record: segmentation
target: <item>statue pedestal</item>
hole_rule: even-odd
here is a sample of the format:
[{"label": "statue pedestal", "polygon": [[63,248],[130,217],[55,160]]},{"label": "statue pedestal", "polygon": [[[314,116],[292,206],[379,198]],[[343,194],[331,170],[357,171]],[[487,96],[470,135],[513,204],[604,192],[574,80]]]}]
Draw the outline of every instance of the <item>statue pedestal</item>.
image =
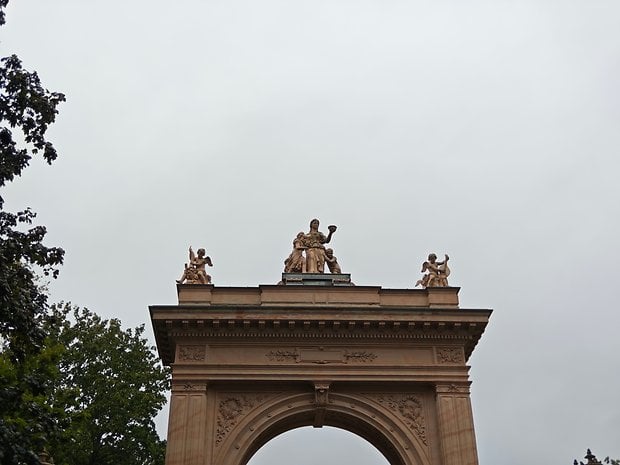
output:
[{"label": "statue pedestal", "polygon": [[355,286],[351,281],[350,274],[314,273],[282,273],[282,279],[281,284],[286,285],[302,285],[325,286]]}]

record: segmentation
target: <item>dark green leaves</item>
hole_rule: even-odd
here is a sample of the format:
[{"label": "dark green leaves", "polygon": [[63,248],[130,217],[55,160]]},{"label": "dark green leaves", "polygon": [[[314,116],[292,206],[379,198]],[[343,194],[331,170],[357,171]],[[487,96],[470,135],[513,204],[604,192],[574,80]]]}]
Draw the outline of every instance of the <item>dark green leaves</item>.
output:
[{"label": "dark green leaves", "polygon": [[65,305],[54,309],[53,318],[56,323],[49,326],[47,332],[65,348],[60,364],[60,376],[54,394],[55,406],[67,412],[67,424],[58,441],[49,449],[57,465],[85,465],[96,463],[102,465],[146,465],[163,463],[165,444],[158,438],[153,419],[165,402],[164,392],[168,389],[169,377],[167,368],[161,366],[158,358],[143,336],[144,326],[125,330],[117,319],[105,320],[90,311]]},{"label": "dark green leaves", "polygon": [[[50,124],[54,122],[57,112],[57,105],[65,100],[65,96],[61,93],[51,92],[43,88],[36,72],[28,72],[22,68],[22,64],[17,56],[11,55],[0,60],[0,120],[2,124],[0,131],[0,149],[3,155],[0,165],[0,186],[20,175],[23,169],[28,165],[30,158],[30,153],[35,154],[41,152],[45,160],[49,163],[56,159],[57,155],[53,145],[45,139],[45,134]],[[20,128],[25,145],[20,148],[14,140],[12,131],[8,128]]]},{"label": "dark green leaves", "polygon": [[[38,280],[39,273],[56,277],[64,253],[62,249],[46,247],[43,243],[46,232],[45,226],[32,225],[35,214],[29,208],[17,213],[4,211],[4,200],[0,192],[0,464],[6,465],[38,464],[37,456],[57,427],[57,416],[47,402],[51,387],[57,372],[57,363],[60,352],[57,346],[46,340],[42,324],[48,310],[47,297]],[[64,100],[64,95],[44,89],[36,72],[26,71],[16,55],[0,59],[0,189],[20,175],[34,154],[40,154],[50,164],[57,156],[54,146],[46,139],[46,131],[55,118],[58,104]],[[5,22],[4,10],[9,0],[0,0],[0,26]]]}]

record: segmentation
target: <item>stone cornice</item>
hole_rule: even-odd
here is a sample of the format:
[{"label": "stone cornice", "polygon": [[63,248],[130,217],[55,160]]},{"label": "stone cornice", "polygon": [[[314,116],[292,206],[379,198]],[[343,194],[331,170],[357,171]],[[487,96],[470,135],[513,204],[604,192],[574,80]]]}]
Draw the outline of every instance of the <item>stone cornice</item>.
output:
[{"label": "stone cornice", "polygon": [[264,314],[247,313],[239,309],[214,314],[207,310],[193,312],[189,315],[181,309],[151,307],[152,321],[160,355],[165,364],[172,363],[177,341],[199,338],[206,338],[212,341],[266,341],[275,340],[324,342],[338,340],[359,342],[368,341],[402,344],[409,340],[418,343],[425,341],[435,344],[442,342],[451,345],[463,346],[466,359],[470,355],[485,329],[491,311],[485,310],[459,310],[459,316],[428,311],[405,315],[397,314],[368,315],[364,318],[356,312],[342,310],[333,315],[328,315],[322,312],[297,318],[290,314],[285,318],[274,318],[274,313]]},{"label": "stone cornice", "polygon": [[409,340],[418,344],[427,341],[431,344],[443,343],[462,347],[467,361],[485,328],[492,310],[471,310],[458,308],[458,288],[400,289],[385,289],[368,286],[343,287],[266,285],[252,288],[218,287],[211,285],[178,285],[179,306],[150,306],[151,318],[160,356],[165,364],[173,363],[177,341],[200,338],[223,343],[237,341],[300,341],[318,343],[339,340],[351,342],[378,341],[385,343],[403,343]]}]

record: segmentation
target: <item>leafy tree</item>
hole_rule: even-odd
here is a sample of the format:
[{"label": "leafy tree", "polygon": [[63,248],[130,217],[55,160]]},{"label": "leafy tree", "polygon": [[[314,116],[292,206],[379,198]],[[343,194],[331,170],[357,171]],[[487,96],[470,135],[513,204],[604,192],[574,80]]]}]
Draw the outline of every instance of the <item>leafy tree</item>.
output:
[{"label": "leafy tree", "polygon": [[611,459],[608,455],[601,463],[591,451],[590,449],[587,449],[587,452],[584,458],[588,461],[585,463],[580,461],[574,460],[573,465],[600,465],[604,464],[615,465],[620,465],[620,460]]},{"label": "leafy tree", "polygon": [[118,319],[105,320],[90,311],[67,304],[53,308],[53,316],[47,326],[50,337],[60,343],[65,349],[60,362],[60,377],[57,383],[52,401],[56,407],[66,410],[67,424],[58,438],[48,449],[57,465],[147,465],[164,463],[165,442],[160,440],[155,429],[153,419],[166,401],[164,393],[169,384],[169,371],[159,363],[159,359],[143,337],[144,325],[133,329],[123,330]]},{"label": "leafy tree", "polygon": [[0,420],[0,461],[3,465],[24,464],[39,464],[37,453],[43,451],[51,433],[56,430],[57,419],[62,415],[48,404],[48,396],[51,381],[58,375],[56,364],[62,349],[56,345],[47,345],[35,353],[28,353],[20,363],[14,363],[8,349],[0,353],[0,412],[2,416]]},{"label": "leafy tree", "polygon": [[[64,252],[59,248],[48,248],[42,244],[47,230],[42,226],[30,227],[36,215],[28,208],[18,213],[4,212],[4,199],[0,194],[0,296],[0,333],[4,346],[10,346],[18,359],[27,348],[40,346],[44,338],[38,317],[46,312],[47,296],[37,284],[33,267],[42,270],[45,275],[57,276],[58,271],[56,267],[62,263]],[[49,125],[54,122],[58,104],[64,100],[64,94],[50,92],[42,87],[37,73],[24,70],[21,61],[14,55],[0,59],[0,188],[12,181],[28,166],[32,156],[40,153],[49,164],[58,156],[52,144],[44,138]],[[0,0],[0,25],[4,23],[4,11],[8,0]]]},{"label": "leafy tree", "polygon": [[[5,465],[39,464],[38,455],[47,445],[57,464],[163,464],[164,445],[155,432],[153,418],[165,401],[163,394],[168,382],[167,371],[158,366],[156,357],[142,336],[144,327],[123,331],[118,320],[103,320],[86,310],[73,309],[74,325],[66,318],[71,310],[69,306],[53,308],[50,317],[46,291],[37,281],[40,274],[56,277],[64,255],[63,249],[44,246],[45,227],[33,224],[36,214],[29,208],[15,213],[4,210],[4,199],[0,193],[0,464]],[[49,165],[57,158],[56,150],[46,138],[46,130],[55,120],[58,104],[65,100],[63,94],[48,91],[42,86],[37,73],[25,70],[17,55],[0,58],[0,189],[20,175],[34,155],[41,155]],[[0,0],[0,25],[4,25],[7,0]]]},{"label": "leafy tree", "polygon": [[[59,348],[46,344],[42,321],[48,308],[46,292],[37,283],[37,272],[56,277],[64,253],[62,249],[46,247],[43,242],[47,230],[42,226],[32,226],[36,214],[28,208],[16,213],[4,211],[4,199],[0,194],[0,464],[38,464],[37,452],[41,451],[49,434],[55,429],[56,417],[45,402],[55,371],[55,363],[60,353]],[[14,55],[0,59],[0,189],[12,181],[27,167],[33,155],[40,154],[50,164],[57,156],[54,146],[45,138],[48,127],[55,120],[57,105],[64,100],[63,94],[50,92],[43,88],[37,74],[23,69],[21,61]],[[0,26],[5,22],[4,10],[9,0],[0,0]]]}]

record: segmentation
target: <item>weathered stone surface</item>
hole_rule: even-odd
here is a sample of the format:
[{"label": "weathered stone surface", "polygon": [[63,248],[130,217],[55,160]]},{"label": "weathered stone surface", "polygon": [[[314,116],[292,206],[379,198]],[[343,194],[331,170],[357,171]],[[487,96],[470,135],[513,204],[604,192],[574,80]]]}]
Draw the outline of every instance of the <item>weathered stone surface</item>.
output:
[{"label": "weathered stone surface", "polygon": [[166,465],[245,465],[253,453],[267,441],[286,430],[305,425],[341,427],[370,440],[393,465],[477,465],[477,456],[469,392],[468,360],[488,322],[491,311],[458,308],[458,288],[388,289],[370,286],[274,285],[251,288],[217,287],[210,285],[178,285],[179,306],[151,306],[151,316],[160,355],[173,371]]}]

